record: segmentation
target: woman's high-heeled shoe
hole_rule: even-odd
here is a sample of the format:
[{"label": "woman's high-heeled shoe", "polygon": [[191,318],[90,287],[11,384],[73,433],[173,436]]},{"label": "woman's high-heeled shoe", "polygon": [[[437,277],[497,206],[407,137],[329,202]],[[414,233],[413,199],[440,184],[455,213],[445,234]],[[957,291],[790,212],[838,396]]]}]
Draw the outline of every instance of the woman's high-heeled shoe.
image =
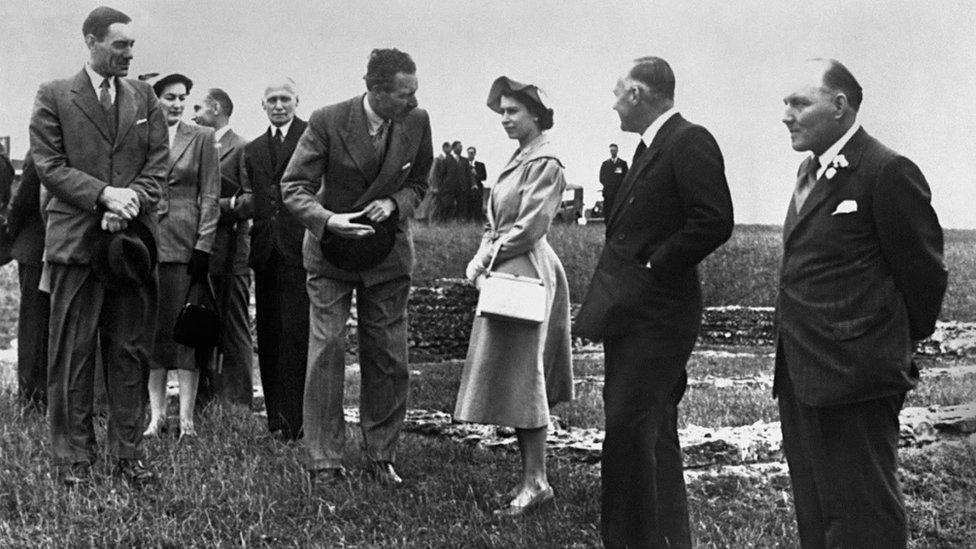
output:
[{"label": "woman's high-heeled shoe", "polygon": [[164,418],[163,420],[151,421],[142,435],[145,438],[157,438],[168,432],[168,426],[166,421]]},{"label": "woman's high-heeled shoe", "polygon": [[516,518],[524,515],[554,500],[554,490],[550,487],[532,496],[524,505],[518,505],[514,504],[514,500],[504,507],[493,511],[493,517],[498,518]]}]

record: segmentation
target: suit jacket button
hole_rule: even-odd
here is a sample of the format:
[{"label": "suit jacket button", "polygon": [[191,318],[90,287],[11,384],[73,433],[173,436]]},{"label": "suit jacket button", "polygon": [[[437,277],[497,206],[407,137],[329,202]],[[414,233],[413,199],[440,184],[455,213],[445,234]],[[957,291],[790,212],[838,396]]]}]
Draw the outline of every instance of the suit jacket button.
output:
[{"label": "suit jacket button", "polygon": [[625,236],[624,234],[618,234],[617,237],[618,240],[624,240]]},{"label": "suit jacket button", "polygon": [[635,202],[635,198],[634,197],[630,197],[630,199],[628,201],[629,204],[633,204]]}]

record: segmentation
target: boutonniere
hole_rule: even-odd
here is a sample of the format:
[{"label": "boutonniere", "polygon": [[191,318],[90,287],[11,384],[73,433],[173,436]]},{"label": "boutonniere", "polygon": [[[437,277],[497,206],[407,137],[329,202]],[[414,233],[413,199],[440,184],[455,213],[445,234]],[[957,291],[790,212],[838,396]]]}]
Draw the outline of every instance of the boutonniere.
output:
[{"label": "boutonniere", "polygon": [[826,170],[824,174],[828,180],[832,179],[836,175],[838,170],[849,166],[849,163],[846,158],[843,154],[839,154],[831,161]]}]

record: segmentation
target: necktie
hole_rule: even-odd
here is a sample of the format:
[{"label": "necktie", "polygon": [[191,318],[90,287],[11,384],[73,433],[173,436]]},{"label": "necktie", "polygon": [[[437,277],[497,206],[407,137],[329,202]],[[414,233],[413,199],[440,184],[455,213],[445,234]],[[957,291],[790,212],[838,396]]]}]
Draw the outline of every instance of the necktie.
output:
[{"label": "necktie", "polygon": [[108,123],[109,129],[114,139],[116,127],[115,111],[110,91],[110,83],[108,79],[104,78],[100,85],[99,101],[106,115],[106,119]]},{"label": "necktie", "polygon": [[276,128],[275,137],[275,139],[278,144],[282,144],[284,141],[284,136],[282,132],[280,127]]},{"label": "necktie", "polygon": [[647,148],[646,144],[644,142],[642,138],[637,147],[631,164],[632,166],[636,163],[638,159]]},{"label": "necktie", "polygon": [[280,127],[276,127],[270,142],[270,153],[273,166],[274,166],[276,170],[283,154],[282,150],[283,146],[284,137]]},{"label": "necktie", "polygon": [[805,201],[809,196],[817,182],[817,172],[820,167],[819,159],[813,156],[808,162],[806,170],[801,171],[800,175],[797,180],[796,187],[794,193],[794,204],[796,212],[800,212]]},{"label": "necktie", "polygon": [[385,155],[386,147],[386,141],[389,125],[390,124],[388,120],[384,120],[377,132],[371,137],[372,143],[378,158],[381,163]]}]

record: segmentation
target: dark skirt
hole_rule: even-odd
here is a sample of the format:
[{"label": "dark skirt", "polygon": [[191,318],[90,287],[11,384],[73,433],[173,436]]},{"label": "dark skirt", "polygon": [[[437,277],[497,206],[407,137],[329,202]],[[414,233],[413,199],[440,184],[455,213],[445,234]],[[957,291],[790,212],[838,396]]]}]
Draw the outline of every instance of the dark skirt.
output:
[{"label": "dark skirt", "polygon": [[178,315],[184,304],[191,280],[185,263],[160,263],[159,268],[159,283],[157,329],[155,333],[151,369],[167,369],[197,370],[194,349],[175,342],[173,338],[173,330]]}]

